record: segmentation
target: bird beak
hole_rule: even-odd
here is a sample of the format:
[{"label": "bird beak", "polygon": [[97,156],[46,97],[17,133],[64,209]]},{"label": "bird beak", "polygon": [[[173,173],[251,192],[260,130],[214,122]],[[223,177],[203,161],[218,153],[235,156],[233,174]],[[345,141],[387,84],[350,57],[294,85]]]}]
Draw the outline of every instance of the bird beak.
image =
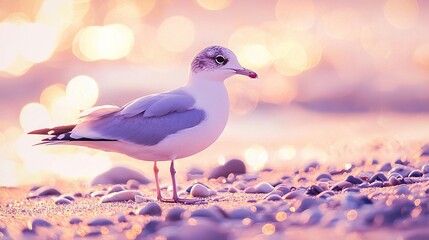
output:
[{"label": "bird beak", "polygon": [[240,68],[242,69],[231,69],[234,70],[236,74],[239,74],[247,76],[251,78],[258,78],[258,76],[256,72],[250,70],[245,68]]}]

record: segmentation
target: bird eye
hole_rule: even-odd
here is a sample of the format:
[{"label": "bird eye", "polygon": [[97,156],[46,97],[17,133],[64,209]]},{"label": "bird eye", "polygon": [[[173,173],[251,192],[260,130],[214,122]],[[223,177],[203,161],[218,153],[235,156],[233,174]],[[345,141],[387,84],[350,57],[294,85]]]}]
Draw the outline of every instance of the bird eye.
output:
[{"label": "bird eye", "polygon": [[224,64],[225,62],[225,58],[221,55],[217,55],[219,56],[216,56],[215,60],[217,64]]}]

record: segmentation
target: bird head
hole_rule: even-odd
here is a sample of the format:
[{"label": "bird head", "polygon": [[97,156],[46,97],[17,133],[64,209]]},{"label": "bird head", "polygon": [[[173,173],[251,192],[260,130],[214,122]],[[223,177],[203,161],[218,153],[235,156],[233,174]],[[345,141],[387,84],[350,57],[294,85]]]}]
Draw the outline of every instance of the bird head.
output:
[{"label": "bird head", "polygon": [[191,66],[191,77],[194,78],[196,77],[201,78],[208,80],[223,81],[228,78],[236,74],[239,74],[247,76],[251,78],[257,78],[257,74],[255,72],[245,68],[241,66],[236,57],[234,53],[230,50],[226,48],[219,46],[211,46],[206,48],[196,55],[192,61]]}]

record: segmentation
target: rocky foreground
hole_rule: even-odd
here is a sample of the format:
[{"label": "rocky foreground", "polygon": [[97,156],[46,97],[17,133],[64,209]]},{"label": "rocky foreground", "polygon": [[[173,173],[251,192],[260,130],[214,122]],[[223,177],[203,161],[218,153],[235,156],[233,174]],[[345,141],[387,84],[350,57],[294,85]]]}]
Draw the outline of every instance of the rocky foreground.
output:
[{"label": "rocky foreground", "polygon": [[[117,167],[95,178],[90,184],[57,181],[53,186],[37,186],[13,188],[0,188],[0,239],[173,239],[211,239],[215,240],[230,239],[331,239],[340,237],[346,239],[429,239],[429,162],[425,159],[429,153],[423,152],[417,161],[398,160],[390,162],[364,161],[358,164],[347,164],[341,167],[313,162],[292,172],[279,169],[265,169],[256,173],[247,173],[243,161],[233,160],[207,173],[199,169],[191,169],[181,183],[181,196],[201,199],[197,204],[185,205],[158,202],[155,198],[155,188],[148,178],[133,170],[123,167]],[[170,189],[165,185],[163,195],[170,195]]]}]

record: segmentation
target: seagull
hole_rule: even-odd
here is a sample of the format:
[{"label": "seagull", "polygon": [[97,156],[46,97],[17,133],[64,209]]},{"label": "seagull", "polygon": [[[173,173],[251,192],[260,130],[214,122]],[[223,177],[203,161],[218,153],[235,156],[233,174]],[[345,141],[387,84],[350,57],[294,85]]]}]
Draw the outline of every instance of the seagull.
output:
[{"label": "seagull", "polygon": [[[184,203],[193,203],[199,200],[179,198],[177,190],[175,174],[175,160],[193,155],[209,147],[222,133],[226,125],[229,114],[229,97],[224,82],[229,77],[238,74],[254,78],[258,77],[256,73],[241,66],[233,52],[225,47],[217,46],[210,46],[198,53],[191,62],[189,73],[189,79],[185,85],[171,91],[140,97],[128,103],[121,107],[109,105],[99,106],[83,111],[77,124],[34,130],[27,134],[33,134],[52,135],[35,145],[54,145],[59,144],[83,146],[110,152],[115,152],[127,155],[138,160],[152,161],[158,200],[163,202]],[[170,161],[170,169],[173,191],[173,195],[171,199],[162,198],[159,183],[157,161]]]}]

